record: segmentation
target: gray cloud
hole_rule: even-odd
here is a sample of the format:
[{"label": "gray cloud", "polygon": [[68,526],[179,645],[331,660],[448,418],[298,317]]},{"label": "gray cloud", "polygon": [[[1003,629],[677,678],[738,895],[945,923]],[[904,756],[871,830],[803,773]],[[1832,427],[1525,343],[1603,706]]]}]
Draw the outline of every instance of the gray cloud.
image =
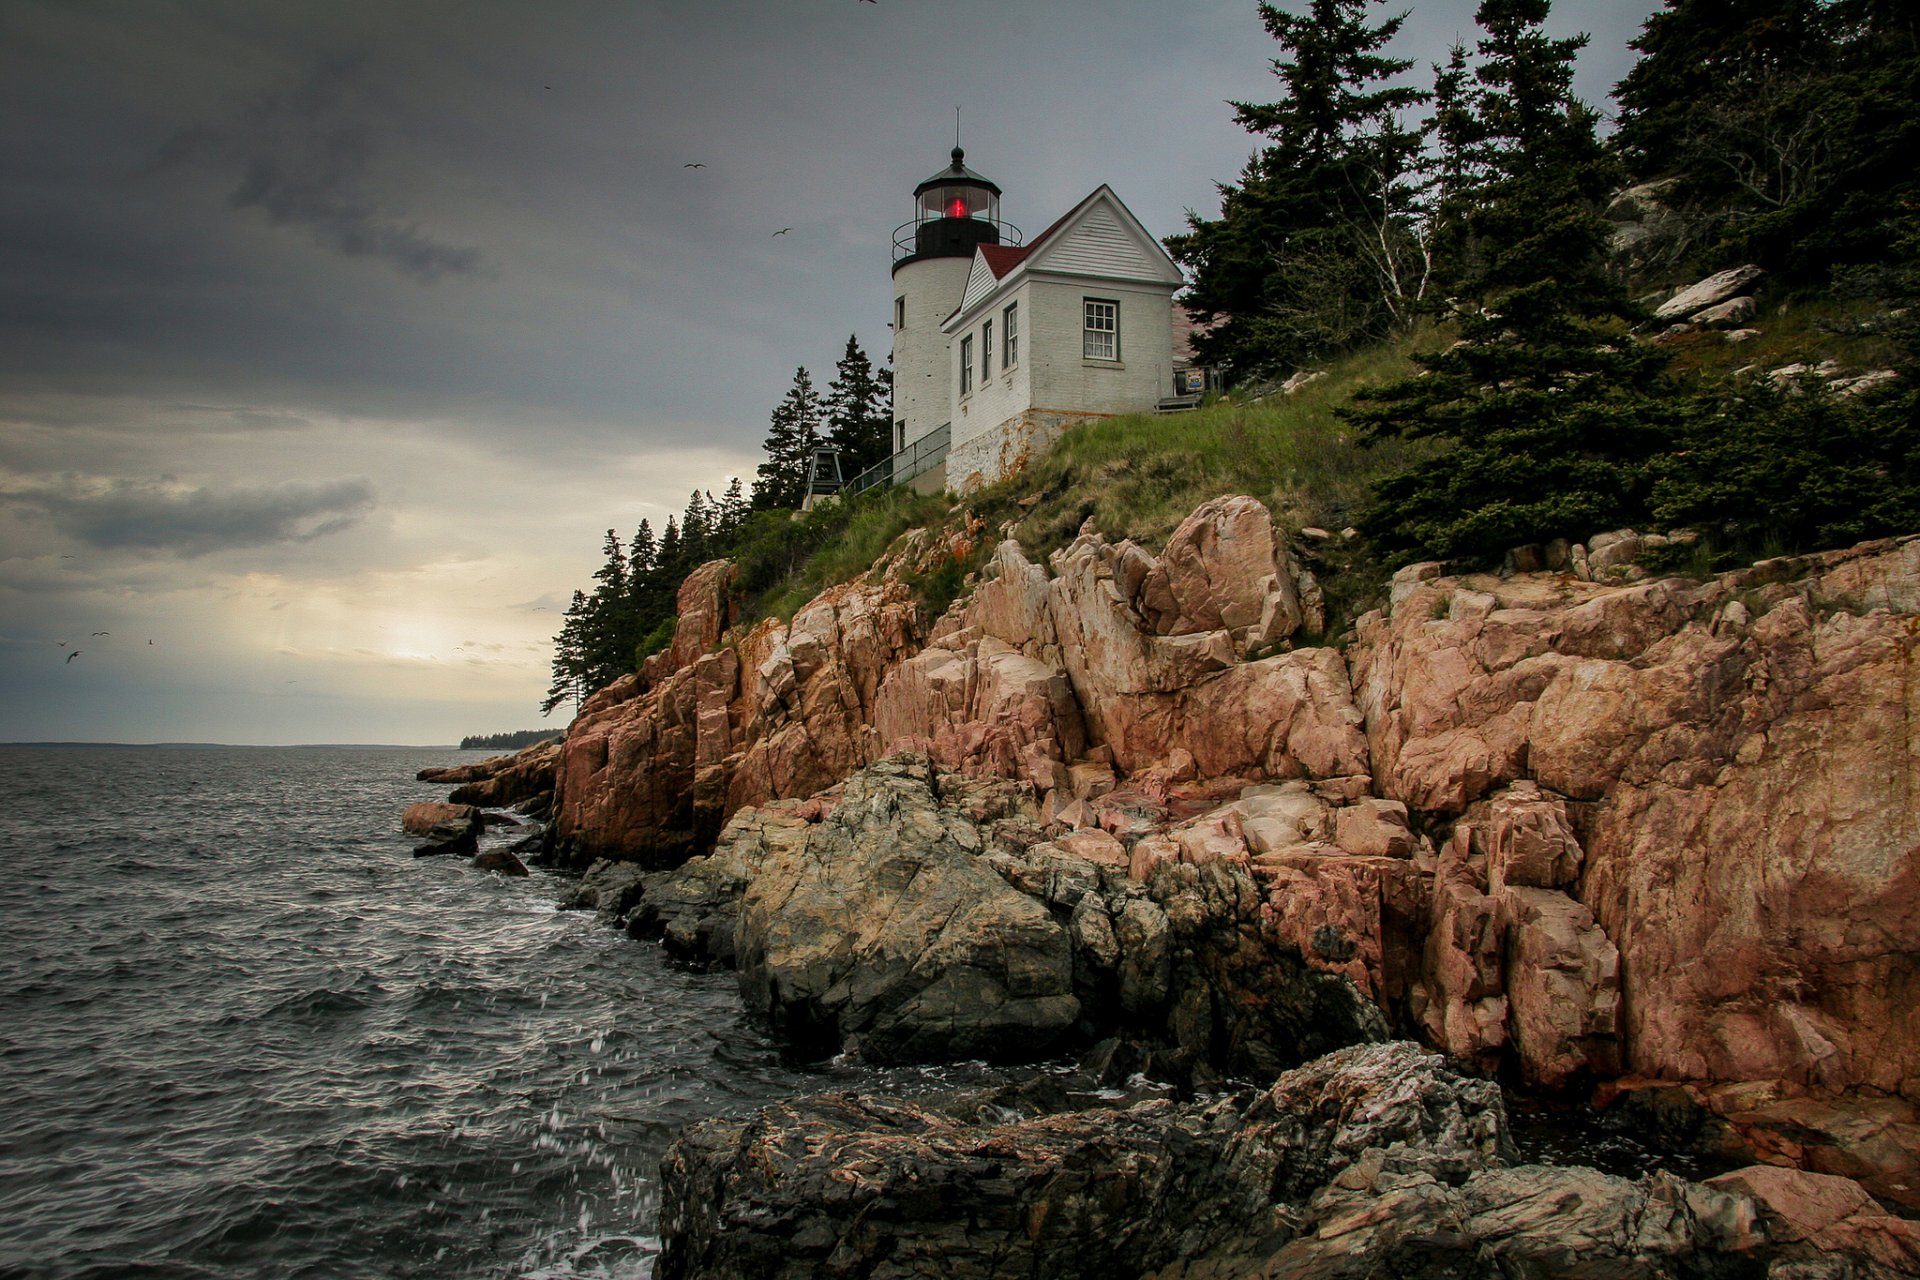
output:
[{"label": "gray cloud", "polygon": [[163,146],[155,168],[161,171],[198,162],[237,167],[240,175],[226,202],[235,210],[260,209],[273,225],[303,229],[319,244],[349,256],[374,258],[417,280],[428,283],[445,275],[473,274],[483,268],[481,250],[442,243],[377,202],[365,189],[374,151],[371,130],[356,108],[352,89],[364,57],[356,54],[322,59],[304,82],[287,92],[257,98],[232,128],[222,129],[199,123],[179,130]]},{"label": "gray cloud", "polygon": [[374,505],[373,487],[364,478],[218,490],[175,483],[65,476],[56,482],[18,485],[0,490],[0,504],[42,513],[61,532],[95,548],[163,550],[188,559],[218,551],[311,541],[346,529],[359,522]]}]

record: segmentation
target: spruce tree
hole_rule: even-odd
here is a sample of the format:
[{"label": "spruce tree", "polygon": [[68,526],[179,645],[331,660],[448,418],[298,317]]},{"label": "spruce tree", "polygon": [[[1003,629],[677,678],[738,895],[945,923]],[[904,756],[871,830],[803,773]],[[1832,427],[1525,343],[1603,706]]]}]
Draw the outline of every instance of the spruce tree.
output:
[{"label": "spruce tree", "polygon": [[719,506],[718,531],[721,542],[727,550],[731,550],[750,508],[748,501],[744,494],[740,476],[732,476],[729,480]]},{"label": "spruce tree", "polygon": [[1823,285],[1838,268],[1879,268],[1898,253],[1897,217],[1920,202],[1920,168],[1912,160],[1920,145],[1920,20],[1907,0],[1667,0],[1633,44],[1645,54],[1616,88],[1624,111],[1616,144],[1638,178],[1675,177],[1671,199],[1683,208],[1698,244],[1696,268],[1754,260],[1795,282]]},{"label": "spruce tree", "polygon": [[587,694],[586,623],[588,601],[584,592],[576,589],[564,615],[562,629],[556,638],[550,687],[540,707],[542,715],[549,715],[564,702],[572,699],[577,707]]},{"label": "spruce tree", "polygon": [[[1420,152],[1420,138],[1399,126],[1397,116],[1427,96],[1414,87],[1381,85],[1404,72],[1412,62],[1379,54],[1404,21],[1404,13],[1371,26],[1364,17],[1377,0],[1311,0],[1308,14],[1296,16],[1264,2],[1258,8],[1266,29],[1289,56],[1271,62],[1286,91],[1276,103],[1234,103],[1236,122],[1271,141],[1250,159],[1237,184],[1220,184],[1221,216],[1211,221],[1189,213],[1189,232],[1167,239],[1168,251],[1192,273],[1185,303],[1196,320],[1214,325],[1193,340],[1199,356],[1237,378],[1284,371],[1381,335],[1399,321],[1394,303],[1404,296],[1401,241],[1408,229],[1408,176]],[[1383,261],[1374,248],[1382,242],[1393,247]]]},{"label": "spruce tree", "polygon": [[691,492],[680,523],[680,530],[682,554],[690,567],[696,567],[710,558],[710,519],[709,502],[698,489]]},{"label": "spruce tree", "polygon": [[1485,175],[1464,225],[1465,264],[1455,316],[1460,342],[1416,357],[1422,374],[1360,395],[1349,414],[1368,438],[1428,438],[1451,445],[1444,453],[1380,484],[1365,526],[1380,545],[1402,554],[1485,558],[1512,546],[1563,536],[1578,538],[1646,515],[1651,460],[1668,442],[1673,416],[1660,394],[1666,355],[1628,335],[1640,313],[1605,267],[1609,226],[1601,213],[1618,172],[1596,139],[1594,113],[1570,93],[1574,58],[1586,37],[1555,41],[1543,33],[1548,0],[1482,0],[1474,127]]},{"label": "spruce tree", "polygon": [[843,479],[849,480],[892,453],[892,430],[889,380],[884,369],[878,375],[854,335],[850,336],[825,400],[827,442],[839,451]]},{"label": "spruce tree", "polygon": [[812,452],[819,440],[822,415],[822,402],[805,367],[799,367],[787,395],[772,412],[769,433],[762,447],[768,459],[758,466],[752,505],[756,508],[798,508],[804,500]]},{"label": "spruce tree", "polygon": [[1720,188],[1728,176],[1719,159],[1704,152],[1720,129],[1716,119],[1725,103],[1737,101],[1756,107],[1778,94],[1786,84],[1824,66],[1829,61],[1820,0],[1664,0],[1663,11],[1652,14],[1630,46],[1642,55],[1615,89],[1622,113],[1614,143],[1636,177],[1646,179],[1688,170],[1700,182]]}]

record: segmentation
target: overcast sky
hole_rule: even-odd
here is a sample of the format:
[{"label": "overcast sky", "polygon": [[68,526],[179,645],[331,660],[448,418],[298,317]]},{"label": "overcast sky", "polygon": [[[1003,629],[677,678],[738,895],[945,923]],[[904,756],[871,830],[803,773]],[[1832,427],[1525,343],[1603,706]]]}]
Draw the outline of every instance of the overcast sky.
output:
[{"label": "overcast sky", "polygon": [[[1253,148],[1224,100],[1273,98],[1272,44],[1247,0],[0,0],[0,740],[434,743],[539,724],[554,634],[572,588],[590,585],[604,533],[677,514],[690,492],[752,475],[769,412],[802,364],[824,385],[851,332],[877,360],[887,357],[891,232],[912,214],[911,187],[946,164],[958,104],[968,164],[1004,188],[1003,215],[1032,234],[1105,181],[1157,236],[1181,230],[1186,208],[1216,214],[1215,180],[1232,180]],[[1554,30],[1592,32],[1577,88],[1602,105],[1654,0],[1562,1]],[[1472,0],[1417,0],[1397,51],[1431,63],[1457,38],[1473,41]]]}]

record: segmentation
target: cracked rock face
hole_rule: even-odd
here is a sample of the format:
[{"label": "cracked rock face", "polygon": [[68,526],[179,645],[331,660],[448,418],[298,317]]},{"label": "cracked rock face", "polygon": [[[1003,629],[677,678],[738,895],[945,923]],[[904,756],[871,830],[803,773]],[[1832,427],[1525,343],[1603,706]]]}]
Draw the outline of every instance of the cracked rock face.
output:
[{"label": "cracked rock face", "polygon": [[1269,1088],[1183,1103],[1161,1099],[1036,1114],[1005,1099],[972,1094],[905,1101],[832,1094],[775,1105],[746,1118],[709,1121],[686,1132],[664,1159],[662,1280],[792,1280],[829,1274],[896,1280],[908,1277],[1205,1280],[1266,1276],[1306,1280],[1474,1280],[1486,1276],[1625,1278],[1733,1277],[1893,1277],[1912,1273],[1920,1231],[1877,1210],[1854,1183],[1759,1167],[1697,1185],[1661,1173],[1635,1181],[1581,1168],[1512,1165],[1500,1092],[1490,1082],[1460,1077],[1439,1058],[1404,1042],[1350,1047],[1283,1074]]},{"label": "cracked rock face", "polygon": [[[828,590],[787,623],[725,632],[725,564],[690,577],[672,654],[591,699],[562,748],[554,827],[579,862],[596,853],[666,866],[714,849],[619,908],[681,953],[741,965],[757,1003],[797,1035],[906,1057],[1141,1034],[1175,1071],[1271,1070],[1396,1025],[1483,1069],[1511,1068],[1543,1088],[1574,1090],[1624,1074],[1685,1087],[1774,1157],[1920,1197],[1920,846],[1920,538],[1771,562],[1699,582],[1538,573],[1449,576],[1439,564],[1409,566],[1349,647],[1268,652],[1315,597],[1256,502],[1225,498],[1194,513],[1159,556],[1085,532],[1043,567],[1003,540],[970,596],[928,628],[894,566]],[[941,771],[925,803],[946,805],[953,771],[1021,791],[1019,819],[934,817],[911,855],[877,848],[889,819],[835,827],[833,789],[899,751],[922,753]],[[852,900],[868,914],[837,951],[829,908]],[[1594,536],[1589,570],[1652,539]],[[992,1030],[969,1026],[962,1005],[1005,1010]],[[856,873],[906,879],[906,890],[856,888]]]},{"label": "cracked rock face", "polygon": [[1144,1044],[1163,1072],[1183,1078],[1216,1079],[1222,1074],[1264,1076],[1343,1043],[1385,1037],[1387,1023],[1365,994],[1340,975],[1311,968],[1265,916],[1259,884],[1239,862],[1168,863],[1135,882],[1119,840],[1094,830],[1047,839],[1025,784],[938,772],[924,756],[900,755],[860,771],[829,796],[804,804],[782,802],[737,813],[711,854],[669,871],[635,874],[623,864],[603,863],[585,883],[576,905],[596,905],[639,936],[660,936],[676,956],[736,967],[746,1003],[795,1044],[823,1055],[851,1050],[877,1062],[1035,1058],[1118,1034]]}]

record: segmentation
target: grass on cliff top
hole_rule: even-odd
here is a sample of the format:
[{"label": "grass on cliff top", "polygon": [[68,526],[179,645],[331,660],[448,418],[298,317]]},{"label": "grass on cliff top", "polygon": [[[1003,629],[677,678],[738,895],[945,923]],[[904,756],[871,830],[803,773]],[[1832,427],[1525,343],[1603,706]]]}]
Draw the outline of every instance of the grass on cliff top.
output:
[{"label": "grass on cliff top", "polygon": [[1071,540],[1086,520],[1110,541],[1128,537],[1157,552],[1179,522],[1202,503],[1225,494],[1245,493],[1266,504],[1283,530],[1317,526],[1336,532],[1353,522],[1367,501],[1373,481],[1429,454],[1431,446],[1392,441],[1361,448],[1353,428],[1333,415],[1361,385],[1397,379],[1413,371],[1410,353],[1436,341],[1426,333],[1339,359],[1326,367],[1326,375],[1292,392],[1247,401],[1235,393],[1189,413],[1124,415],[1075,428],[1020,474],[974,495],[968,504],[995,528],[1008,519],[1018,519],[1016,534],[1031,557],[1042,557]]},{"label": "grass on cliff top", "polygon": [[1438,341],[1430,332],[1333,361],[1324,376],[1291,394],[1249,400],[1228,396],[1191,413],[1120,416],[1075,428],[1017,475],[958,500],[896,488],[870,492],[799,517],[767,522],[736,556],[748,619],[790,615],[825,586],[863,573],[910,528],[958,526],[971,514],[984,519],[989,538],[966,561],[914,581],[929,611],[943,610],[1010,522],[1028,557],[1038,562],[1071,541],[1086,521],[1109,540],[1131,538],[1157,553],[1177,525],[1203,502],[1227,494],[1249,494],[1267,505],[1285,532],[1316,525],[1334,533],[1313,568],[1326,591],[1334,631],[1367,605],[1386,577],[1359,545],[1336,536],[1360,513],[1375,478],[1403,469],[1432,446],[1391,441],[1365,449],[1334,412],[1361,385],[1398,378],[1412,371],[1411,352]]}]

